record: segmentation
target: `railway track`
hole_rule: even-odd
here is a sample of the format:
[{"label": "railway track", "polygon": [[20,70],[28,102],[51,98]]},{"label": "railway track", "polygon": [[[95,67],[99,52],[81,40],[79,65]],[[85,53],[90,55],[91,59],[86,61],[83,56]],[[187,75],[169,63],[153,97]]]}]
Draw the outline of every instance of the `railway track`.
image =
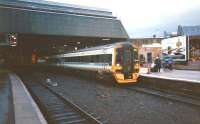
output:
[{"label": "railway track", "polygon": [[196,106],[200,107],[200,99],[191,97],[189,96],[179,94],[166,92],[164,91],[162,91],[158,89],[152,89],[145,87],[141,86],[137,86],[137,85],[135,86],[119,86],[122,88],[129,90],[138,92],[143,93],[150,95],[151,95],[162,98],[171,100],[187,104]]},{"label": "railway track", "polygon": [[93,113],[89,113],[84,110],[65,97],[61,94],[55,92],[51,89],[43,84],[33,81],[29,82],[30,83],[25,83],[29,90],[39,106],[47,120],[49,124],[104,124],[107,122],[100,120],[102,119]]}]

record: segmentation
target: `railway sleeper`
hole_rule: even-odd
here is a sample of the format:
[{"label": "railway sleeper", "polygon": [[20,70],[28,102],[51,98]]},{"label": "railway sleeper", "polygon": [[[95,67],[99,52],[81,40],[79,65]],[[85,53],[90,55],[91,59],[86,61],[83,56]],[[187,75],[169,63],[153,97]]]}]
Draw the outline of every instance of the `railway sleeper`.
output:
[{"label": "railway sleeper", "polygon": [[60,107],[56,108],[46,108],[50,111],[53,112],[58,111],[62,111],[62,110],[66,111],[67,110],[63,107]]},{"label": "railway sleeper", "polygon": [[62,124],[80,124],[81,122],[81,124],[85,122],[85,124],[88,124],[86,119],[81,119],[77,120],[74,120],[66,122],[59,123]]},{"label": "railway sleeper", "polygon": [[65,116],[76,115],[76,113],[72,112],[66,112],[64,113],[59,113],[52,116],[55,117],[60,117]]},{"label": "railway sleeper", "polygon": [[47,105],[48,108],[53,108],[51,109],[59,107],[64,107],[65,109],[65,105],[63,104],[53,104],[51,105]]},{"label": "railway sleeper", "polygon": [[55,118],[56,121],[62,121],[69,120],[73,120],[79,118],[77,119],[82,118],[80,115],[76,114],[75,115],[71,115],[60,117]]},{"label": "railway sleeper", "polygon": [[45,103],[49,105],[55,105],[56,103],[60,103],[60,101],[54,100],[55,101],[50,101],[40,100],[40,101]]},{"label": "railway sleeper", "polygon": [[43,96],[39,99],[48,100],[53,100],[58,98],[54,96],[53,96]]}]

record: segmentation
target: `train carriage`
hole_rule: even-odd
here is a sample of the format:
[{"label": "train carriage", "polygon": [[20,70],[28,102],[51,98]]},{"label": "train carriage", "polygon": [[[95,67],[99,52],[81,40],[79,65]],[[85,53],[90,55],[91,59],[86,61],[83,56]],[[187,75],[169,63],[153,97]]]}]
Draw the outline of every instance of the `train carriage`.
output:
[{"label": "train carriage", "polygon": [[100,74],[106,73],[106,75],[108,74],[112,76],[113,76],[117,83],[132,83],[137,82],[138,75],[140,66],[139,67],[138,54],[138,50],[134,47],[133,47],[131,43],[124,42],[122,43],[118,43],[90,48],[83,49],[72,52],[61,54],[56,55],[48,57],[48,58],[45,62],[46,65],[51,66],[62,67],[60,68],[68,69],[68,68],[81,70],[86,71],[97,72]]}]

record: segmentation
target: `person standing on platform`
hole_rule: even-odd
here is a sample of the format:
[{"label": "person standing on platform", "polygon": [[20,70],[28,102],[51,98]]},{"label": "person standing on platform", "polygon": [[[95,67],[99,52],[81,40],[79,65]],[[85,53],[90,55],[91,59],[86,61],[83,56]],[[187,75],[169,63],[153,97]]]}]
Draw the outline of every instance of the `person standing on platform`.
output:
[{"label": "person standing on platform", "polygon": [[158,55],[155,60],[155,64],[157,72],[160,72],[161,66],[161,60],[159,56],[160,55]]},{"label": "person standing on platform", "polygon": [[173,68],[173,59],[170,55],[168,61],[168,63],[169,69],[172,70]]}]

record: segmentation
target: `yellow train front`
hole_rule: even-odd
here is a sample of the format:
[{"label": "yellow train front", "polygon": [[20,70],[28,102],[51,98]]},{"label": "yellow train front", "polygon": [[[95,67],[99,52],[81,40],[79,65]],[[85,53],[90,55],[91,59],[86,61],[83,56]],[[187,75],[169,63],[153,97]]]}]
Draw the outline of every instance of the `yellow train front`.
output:
[{"label": "yellow train front", "polygon": [[138,59],[138,50],[135,48],[130,44],[123,44],[119,46],[117,46],[114,50],[114,62],[112,66],[113,75],[117,82],[120,83],[133,83],[137,82],[138,77],[139,73],[140,65]]},{"label": "yellow train front", "polygon": [[63,69],[72,71],[75,70],[79,70],[83,72],[90,72],[88,73],[104,76],[105,78],[111,76],[115,79],[117,83],[132,83],[137,82],[139,70],[140,66],[139,67],[138,54],[138,50],[134,47],[133,47],[131,43],[124,42],[122,43],[118,43],[101,46],[94,47],[90,48],[82,49],[65,53],[47,57],[46,58],[48,59],[39,64],[45,64],[45,66],[49,66],[58,67]]}]

